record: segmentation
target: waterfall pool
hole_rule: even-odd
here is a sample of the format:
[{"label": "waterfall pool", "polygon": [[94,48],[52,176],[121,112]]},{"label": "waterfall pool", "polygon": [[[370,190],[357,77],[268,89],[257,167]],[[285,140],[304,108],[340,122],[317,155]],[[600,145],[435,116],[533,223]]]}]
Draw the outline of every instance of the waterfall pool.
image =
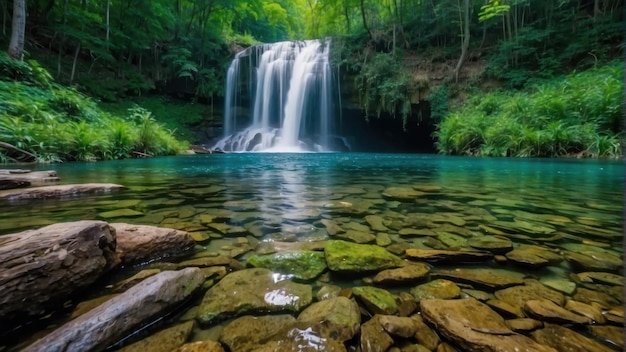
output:
[{"label": "waterfall pool", "polygon": [[[559,256],[561,260],[545,265],[533,265],[499,252],[499,259],[472,264],[471,269],[504,270],[525,279],[532,278],[552,289],[560,290],[568,299],[576,295],[575,290],[568,291],[564,286],[600,291],[621,304],[623,300],[621,285],[577,282],[572,274],[599,271],[568,257],[568,253],[621,259],[623,254],[624,166],[622,161],[596,160],[475,158],[406,154],[343,153],[232,153],[36,166],[35,170],[56,170],[62,184],[98,182],[121,184],[129,188],[117,193],[56,199],[0,202],[0,235],[17,232],[54,223],[89,219],[161,226],[190,231],[202,239],[198,244],[197,251],[221,252],[244,241],[250,244],[250,251],[236,256],[242,264],[265,242],[319,242],[336,239],[374,244],[390,249],[403,258],[405,249],[479,250],[484,242],[510,241],[514,249],[536,247]],[[336,275],[326,272],[321,277],[303,282],[313,286],[314,293],[326,284],[344,288],[371,285],[372,275]],[[190,340],[214,339],[230,320],[211,326],[196,326]],[[452,263],[445,264],[430,263],[431,270],[469,268],[468,264]],[[110,281],[98,283],[85,297],[105,293]],[[391,293],[409,292],[416,284],[389,286]],[[327,219],[346,231],[341,234],[330,234]],[[461,279],[458,285],[467,292],[478,288]],[[133,217],[113,215],[120,209],[133,209]],[[117,279],[133,275],[138,268],[119,271]],[[20,331],[27,339],[36,332]],[[206,218],[219,218],[217,227]],[[611,272],[622,276],[622,267]],[[193,308],[186,306],[180,315]]]}]

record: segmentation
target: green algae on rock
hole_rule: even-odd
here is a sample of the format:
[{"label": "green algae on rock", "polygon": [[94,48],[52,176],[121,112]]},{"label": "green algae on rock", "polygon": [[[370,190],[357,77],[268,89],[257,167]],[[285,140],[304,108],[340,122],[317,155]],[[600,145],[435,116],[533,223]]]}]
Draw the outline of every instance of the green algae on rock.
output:
[{"label": "green algae on rock", "polygon": [[247,259],[247,263],[252,266],[258,268],[265,268],[283,274],[292,274],[296,279],[308,280],[317,277],[327,269],[324,252],[314,251],[288,251],[286,252],[281,252],[265,255],[253,255]]},{"label": "green algae on rock", "polygon": [[206,293],[198,310],[196,318],[200,323],[208,324],[235,316],[258,312],[298,312],[312,302],[312,286],[295,283],[289,280],[281,280],[280,274],[274,274],[269,270],[261,268],[253,268],[234,272],[226,276]]},{"label": "green algae on rock", "polygon": [[357,297],[372,314],[385,314],[390,315],[398,313],[398,307],[395,296],[388,291],[383,289],[369,286],[360,286],[358,287],[353,287],[352,290],[353,295]]},{"label": "green algae on rock", "polygon": [[401,259],[383,248],[376,245],[365,245],[352,243],[345,241],[335,240],[331,240],[327,242],[324,252],[327,264],[330,270],[337,271],[366,272],[394,268],[401,266]]}]

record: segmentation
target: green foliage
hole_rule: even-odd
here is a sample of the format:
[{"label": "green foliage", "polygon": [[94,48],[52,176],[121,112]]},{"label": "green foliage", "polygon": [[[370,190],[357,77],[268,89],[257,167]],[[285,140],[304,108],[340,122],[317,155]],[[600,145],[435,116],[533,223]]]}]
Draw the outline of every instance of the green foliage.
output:
[{"label": "green foliage", "polygon": [[500,0],[488,0],[487,4],[481,6],[480,11],[478,15],[478,19],[482,22],[490,19],[496,16],[502,15],[510,10],[510,5],[505,4],[501,4]]},{"label": "green foliage", "polygon": [[472,96],[461,109],[448,114],[439,125],[439,130],[435,133],[437,148],[441,153],[448,154],[491,156],[544,157],[572,155],[581,153],[593,157],[621,157],[621,132],[622,117],[620,108],[623,88],[621,63],[617,62],[606,66],[575,74],[537,86],[527,92],[513,93],[494,92]]},{"label": "green foliage", "polygon": [[395,117],[399,114],[402,117],[404,125],[411,111],[411,97],[415,90],[411,78],[411,76],[391,54],[377,53],[364,65],[356,78],[357,87],[359,90],[361,102],[366,114],[366,118],[370,118],[373,111],[378,118],[383,112],[388,113]]},{"label": "green foliage", "polygon": [[427,99],[430,103],[431,119],[436,122],[441,121],[445,117],[448,112],[449,89],[446,85],[442,85],[434,88],[429,94]]},{"label": "green foliage", "polygon": [[[116,117],[102,110],[90,99],[73,89],[60,87],[50,80],[48,72],[40,71],[34,76],[41,85],[47,80],[49,87],[45,89],[33,85],[33,76],[17,76],[25,78],[24,82],[12,80],[0,80],[0,140],[35,154],[40,161],[56,162],[61,161],[88,161],[131,157],[134,150],[156,155],[177,154],[187,149],[187,144],[177,140],[170,131],[164,128],[151,117],[151,113],[144,109],[136,108],[125,117]],[[36,72],[44,69],[39,66],[26,63],[30,68],[27,72]],[[12,160],[0,150],[0,160],[7,162]]]}]

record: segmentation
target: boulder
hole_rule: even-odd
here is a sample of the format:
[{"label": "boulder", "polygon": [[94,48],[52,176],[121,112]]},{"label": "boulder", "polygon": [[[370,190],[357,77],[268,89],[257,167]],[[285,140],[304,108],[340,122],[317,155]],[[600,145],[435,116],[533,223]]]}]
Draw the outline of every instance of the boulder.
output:
[{"label": "boulder", "polygon": [[491,351],[506,352],[520,351],[555,352],[556,350],[541,345],[526,336],[515,333],[506,325],[503,318],[484,304],[472,298],[454,300],[426,299],[421,301],[420,305],[423,317],[435,327],[441,334],[464,350],[471,351]]},{"label": "boulder", "polygon": [[88,183],[86,184],[57,185],[17,189],[0,191],[0,200],[4,199],[9,200],[35,199],[46,198],[57,198],[87,194],[108,193],[126,188],[122,185],[103,183]]},{"label": "boulder", "polygon": [[123,265],[133,265],[146,263],[163,258],[181,255],[189,253],[195,247],[195,242],[189,233],[173,229],[144,225],[135,225],[123,223],[112,223],[111,226],[115,228],[117,235],[117,246],[116,251]]},{"label": "boulder", "polygon": [[312,286],[295,283],[289,280],[282,280],[269,270],[262,268],[252,268],[234,272],[226,276],[214,286],[207,291],[201,303],[196,317],[198,321],[204,324],[208,324],[228,318],[258,312],[298,312],[312,302]]},{"label": "boulder", "polygon": [[29,352],[48,351],[63,351],[67,352],[78,351],[102,350],[159,316],[161,316],[190,297],[204,283],[204,275],[196,268],[188,268],[180,271],[165,271],[146,279],[132,288],[73,320],[61,326],[48,335],[36,341],[24,350]]},{"label": "boulder", "polygon": [[0,311],[0,321],[13,325],[21,321],[40,315],[50,309],[55,309],[58,302],[65,299],[76,290],[92,284],[104,273],[118,263],[115,247],[115,229],[100,221],[77,221],[79,222],[60,223],[18,233],[0,236]]},{"label": "boulder", "polygon": [[381,247],[374,245],[366,245],[336,240],[327,241],[324,252],[327,264],[330,270],[335,271],[365,272],[382,270],[401,266],[401,259]]},{"label": "boulder", "polygon": [[247,263],[252,266],[258,268],[266,268],[279,273],[293,275],[296,279],[309,280],[318,276],[327,269],[324,252],[312,251],[289,251],[287,252],[278,252],[273,254],[263,255],[253,255],[247,259]]}]

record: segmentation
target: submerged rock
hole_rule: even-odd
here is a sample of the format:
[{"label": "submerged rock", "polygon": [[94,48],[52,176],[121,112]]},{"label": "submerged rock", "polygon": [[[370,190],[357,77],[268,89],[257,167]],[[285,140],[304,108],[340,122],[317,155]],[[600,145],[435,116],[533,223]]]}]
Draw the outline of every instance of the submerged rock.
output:
[{"label": "submerged rock", "polygon": [[524,311],[530,316],[546,322],[558,323],[589,324],[591,323],[591,319],[571,312],[549,300],[540,299],[538,300],[530,300],[525,303],[524,307]]},{"label": "submerged rock", "polygon": [[422,316],[433,325],[440,333],[463,349],[469,351],[490,351],[509,352],[520,351],[555,352],[554,349],[540,345],[528,337],[513,332],[505,323],[503,318],[484,304],[472,298],[454,300],[426,299],[420,302]]},{"label": "submerged rock", "polygon": [[394,341],[387,331],[385,331],[380,321],[381,315],[375,315],[361,326],[360,343],[360,350],[364,352],[385,352],[392,345]]},{"label": "submerged rock", "polygon": [[525,245],[517,248],[510,252],[506,253],[506,258],[517,264],[532,267],[542,267],[551,265],[555,265],[561,262],[562,258],[559,254],[549,250],[547,248],[536,246]]},{"label": "submerged rock", "polygon": [[121,185],[104,183],[89,183],[85,184],[58,185],[37,187],[22,189],[16,189],[0,191],[0,199],[17,200],[24,199],[53,198],[57,198],[73,196],[77,196],[85,194],[108,193],[124,189],[125,187]]},{"label": "submerged rock", "polygon": [[239,270],[226,276],[206,293],[198,310],[197,317],[198,321],[204,324],[208,324],[231,317],[258,312],[298,312],[312,302],[312,287],[308,285],[298,284],[288,280],[282,280],[269,270],[260,268]]},{"label": "submerged rock", "polygon": [[525,302],[529,300],[547,299],[555,303],[560,306],[564,306],[565,300],[564,295],[545,286],[535,280],[526,280],[524,285],[512,287],[497,291],[495,293],[496,298],[506,302],[511,305],[520,309],[523,309]]},{"label": "submerged rock", "polygon": [[360,328],[361,316],[359,306],[352,300],[341,296],[314,303],[304,309],[297,319],[299,322],[315,324],[321,323],[328,328],[328,335],[341,342],[347,341],[351,339],[359,332]]},{"label": "submerged rock", "polygon": [[501,237],[491,236],[480,236],[472,238],[467,241],[468,245],[472,247],[480,250],[484,250],[496,254],[502,254],[507,252],[513,249],[513,243],[509,240],[505,238]]},{"label": "submerged rock", "polygon": [[207,340],[202,341],[198,341],[190,343],[185,344],[178,348],[175,352],[224,352],[224,350],[220,343],[213,341]]},{"label": "submerged rock", "polygon": [[584,272],[575,274],[578,279],[582,282],[597,283],[613,285],[622,286],[624,285],[624,278],[623,276],[610,273],[602,272]]},{"label": "submerged rock", "polygon": [[613,351],[613,349],[580,334],[579,334],[568,328],[553,324],[545,324],[544,328],[530,333],[535,340],[544,345],[549,346],[559,351],[580,351],[583,347],[585,351],[594,352],[606,352]]},{"label": "submerged rock", "polygon": [[398,313],[398,308],[395,296],[388,291],[380,288],[365,286],[361,286],[359,287],[353,287],[352,290],[353,295],[357,297],[372,314],[386,314],[390,315]]},{"label": "submerged rock", "polygon": [[503,269],[474,269],[457,268],[453,269],[441,269],[435,270],[431,273],[431,277],[448,279],[454,281],[462,283],[467,283],[477,287],[492,290],[500,289],[518,285],[522,285],[525,283],[522,279],[523,275],[518,273]]},{"label": "submerged rock", "polygon": [[158,332],[144,339],[124,347],[119,350],[121,352],[143,352],[147,351],[154,352],[170,352],[178,348],[183,345],[192,331],[194,324],[193,320],[188,322],[171,327]]},{"label": "submerged rock", "polygon": [[414,188],[404,187],[390,187],[385,189],[382,193],[383,197],[388,200],[393,200],[403,202],[409,202],[413,201],[417,198],[424,195],[426,193],[419,191],[412,189]]},{"label": "submerged rock", "polygon": [[331,240],[326,243],[325,252],[325,256],[327,264],[330,270],[335,271],[367,272],[398,267],[402,264],[401,259],[381,247],[374,245],[367,245],[357,244],[345,241]]},{"label": "submerged rock", "polygon": [[427,264],[421,263],[408,263],[401,267],[394,269],[389,269],[379,272],[373,279],[374,284],[387,285],[406,284],[415,283],[424,280],[427,278],[431,268]]},{"label": "submerged rock", "polygon": [[408,248],[406,252],[407,257],[421,261],[424,261],[430,263],[442,263],[477,262],[482,262],[487,261],[493,258],[493,254],[486,252],[479,252],[443,250],[432,250]]},{"label": "submerged rock", "polygon": [[231,351],[237,351],[242,352],[255,351],[257,346],[269,340],[274,335],[283,329],[292,325],[296,320],[293,316],[285,314],[281,315],[277,315],[261,316],[257,317],[248,315],[237,318],[224,327],[219,336],[219,341],[223,343]]},{"label": "submerged rock", "polygon": [[258,268],[266,268],[279,273],[286,274],[290,274],[299,279],[305,280],[314,279],[327,269],[324,252],[310,251],[290,251],[288,252],[282,252],[266,255],[253,255],[247,259],[247,263]]},{"label": "submerged rock", "polygon": [[622,259],[614,255],[604,252],[587,251],[579,253],[571,251],[564,251],[564,255],[567,261],[575,266],[583,268],[584,270],[595,271],[617,271],[623,267],[623,263]]},{"label": "submerged rock", "polygon": [[415,298],[417,302],[426,299],[432,299],[436,298],[441,299],[451,299],[459,297],[461,292],[459,287],[453,282],[448,280],[441,279],[437,279],[421,285],[419,285],[411,289],[411,293]]}]

